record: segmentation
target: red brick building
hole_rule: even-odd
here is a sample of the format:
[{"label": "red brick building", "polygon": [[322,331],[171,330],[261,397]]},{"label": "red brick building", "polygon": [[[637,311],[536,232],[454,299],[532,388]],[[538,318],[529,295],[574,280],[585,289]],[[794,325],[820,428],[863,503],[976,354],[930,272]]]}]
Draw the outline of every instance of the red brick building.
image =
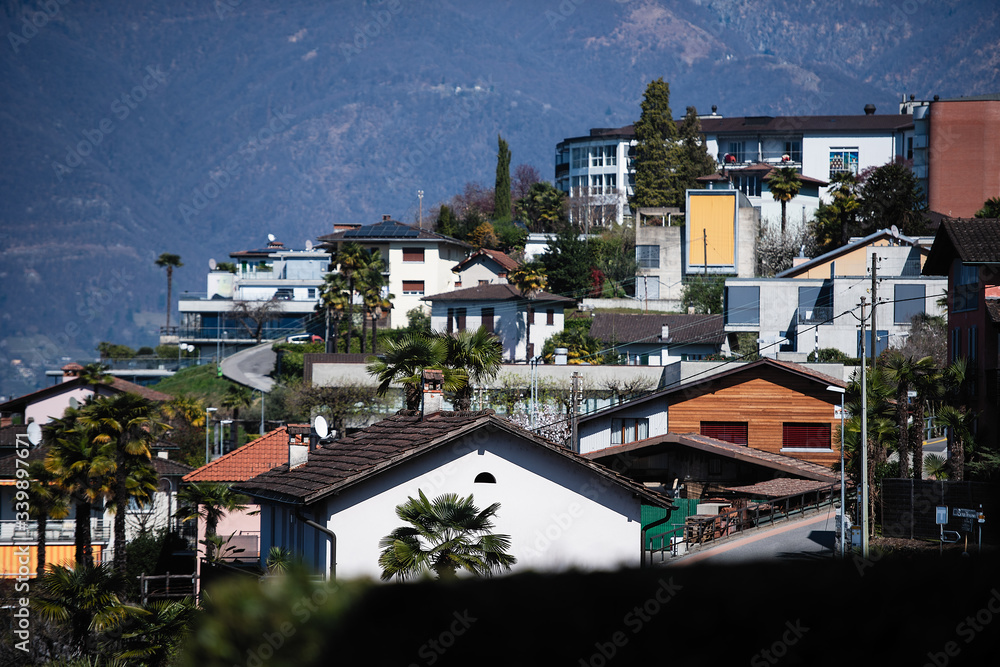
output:
[{"label": "red brick building", "polygon": [[930,102],[929,118],[928,203],[930,210],[952,217],[972,217],[988,198],[1000,196],[1000,94]]}]

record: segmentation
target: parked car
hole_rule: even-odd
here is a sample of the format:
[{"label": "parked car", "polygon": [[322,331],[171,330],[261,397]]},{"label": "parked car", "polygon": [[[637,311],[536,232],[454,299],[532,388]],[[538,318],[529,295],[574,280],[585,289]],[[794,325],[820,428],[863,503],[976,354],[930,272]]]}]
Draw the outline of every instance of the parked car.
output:
[{"label": "parked car", "polygon": [[291,343],[323,342],[323,338],[315,334],[298,334],[294,335],[286,336],[286,342]]}]

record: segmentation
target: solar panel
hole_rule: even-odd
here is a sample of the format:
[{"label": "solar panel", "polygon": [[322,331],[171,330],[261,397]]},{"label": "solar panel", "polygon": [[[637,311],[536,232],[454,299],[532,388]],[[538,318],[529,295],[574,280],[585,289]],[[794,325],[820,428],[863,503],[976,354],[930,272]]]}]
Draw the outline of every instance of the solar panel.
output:
[{"label": "solar panel", "polygon": [[390,224],[378,223],[376,224],[345,231],[344,238],[414,238],[419,236],[419,230],[413,228],[402,224]]}]

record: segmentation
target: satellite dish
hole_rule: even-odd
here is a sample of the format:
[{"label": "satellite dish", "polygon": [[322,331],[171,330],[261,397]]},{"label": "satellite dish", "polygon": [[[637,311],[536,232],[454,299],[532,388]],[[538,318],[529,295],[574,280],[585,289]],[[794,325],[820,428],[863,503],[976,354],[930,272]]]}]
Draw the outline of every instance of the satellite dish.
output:
[{"label": "satellite dish", "polygon": [[328,425],[327,422],[323,416],[317,416],[314,420],[314,429],[321,440],[322,439],[326,438],[329,433]]},{"label": "satellite dish", "polygon": [[274,242],[276,238],[273,234],[268,234],[268,238],[269,242]]},{"label": "satellite dish", "polygon": [[305,249],[310,252],[313,248],[313,246],[312,241],[307,239],[305,242]]},{"label": "satellite dish", "polygon": [[217,267],[217,263],[215,259],[214,258],[210,258],[208,263],[210,270],[214,271]]},{"label": "satellite dish", "polygon": [[898,240],[899,238],[899,231],[897,226],[892,224],[891,229],[891,234],[894,239]]},{"label": "satellite dish", "polygon": [[27,428],[27,436],[30,443],[36,446],[42,441],[42,431],[39,423],[32,421]]},{"label": "satellite dish", "polygon": [[74,397],[70,397],[69,402],[69,404],[71,408],[76,409],[79,407],[79,401]]}]

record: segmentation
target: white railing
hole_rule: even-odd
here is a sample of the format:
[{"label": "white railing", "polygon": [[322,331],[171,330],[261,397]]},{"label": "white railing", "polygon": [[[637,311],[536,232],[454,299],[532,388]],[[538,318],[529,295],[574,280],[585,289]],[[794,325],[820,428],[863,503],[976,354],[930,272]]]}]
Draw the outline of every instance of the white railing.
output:
[{"label": "white railing", "polygon": [[[0,520],[0,541],[20,543],[35,543],[38,539],[38,527],[36,521],[21,522],[12,520]],[[46,528],[46,542],[74,541],[75,535],[75,520],[69,519],[65,520],[48,520]],[[91,518],[91,539],[93,543],[106,543],[110,540],[111,526],[105,523],[103,519]]]}]

